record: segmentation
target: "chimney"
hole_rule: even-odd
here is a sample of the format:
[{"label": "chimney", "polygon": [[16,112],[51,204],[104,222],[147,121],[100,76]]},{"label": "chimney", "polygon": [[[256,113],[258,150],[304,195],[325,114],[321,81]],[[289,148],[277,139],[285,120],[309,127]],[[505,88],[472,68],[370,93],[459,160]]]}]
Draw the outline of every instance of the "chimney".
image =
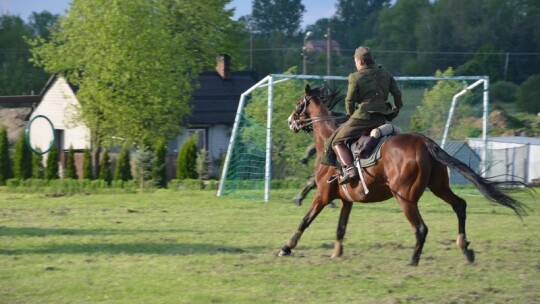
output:
[{"label": "chimney", "polygon": [[216,70],[220,78],[224,80],[228,80],[231,79],[230,56],[226,54],[221,54],[217,57],[217,61]]}]

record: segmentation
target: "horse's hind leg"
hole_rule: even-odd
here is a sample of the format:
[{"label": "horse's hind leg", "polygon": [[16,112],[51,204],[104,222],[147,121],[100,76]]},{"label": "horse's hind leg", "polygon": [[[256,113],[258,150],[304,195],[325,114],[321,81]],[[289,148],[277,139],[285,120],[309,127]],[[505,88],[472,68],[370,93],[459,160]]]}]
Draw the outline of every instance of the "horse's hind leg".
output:
[{"label": "horse's hind leg", "polygon": [[295,248],[303,233],[309,226],[322,210],[324,208],[324,204],[321,201],[319,195],[316,195],[310,208],[307,214],[305,215],[296,231],[291,239],[287,241],[287,242],[282,248],[278,254],[278,256],[287,256],[292,254],[292,249]]},{"label": "horse's hind leg", "polygon": [[352,207],[352,202],[342,200],[342,205],[339,218],[336,235],[336,241],[333,252],[331,258],[341,257],[343,253],[343,246],[342,244],[345,234],[349,217]]},{"label": "horse's hind leg", "polygon": [[432,176],[437,178],[431,178],[429,187],[433,194],[440,198],[451,206],[456,214],[458,219],[458,235],[456,240],[456,244],[462,251],[469,263],[473,263],[475,259],[475,255],[474,251],[468,248],[470,243],[466,238],[466,210],[467,206],[466,201],[455,194],[453,192],[450,188],[448,175],[445,166],[439,164],[434,166],[434,170]]},{"label": "horse's hind leg", "polygon": [[417,206],[417,200],[409,200],[402,197],[396,196],[397,199],[405,215],[406,216],[415,232],[416,239],[416,243],[411,260],[409,265],[413,266],[417,266],[419,262],[422,251],[428,232],[428,228],[423,221]]}]

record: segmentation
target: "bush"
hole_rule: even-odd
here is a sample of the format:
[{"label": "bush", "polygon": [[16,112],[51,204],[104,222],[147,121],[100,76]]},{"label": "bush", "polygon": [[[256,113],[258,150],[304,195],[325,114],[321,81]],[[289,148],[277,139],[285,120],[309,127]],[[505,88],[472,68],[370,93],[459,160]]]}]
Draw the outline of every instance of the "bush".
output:
[{"label": "bush", "polygon": [[153,173],[153,169],[154,157],[153,153],[144,147],[136,151],[132,160],[132,166],[134,179],[136,180],[142,192],[146,186],[147,187],[152,183],[145,183],[146,181],[150,181],[152,177]]},{"label": "bush", "polygon": [[64,177],[64,178],[73,179],[78,179],[77,171],[75,163],[75,153],[72,145],[69,149],[68,152],[66,162],[66,171]]},{"label": "bush", "polygon": [[26,143],[25,137],[25,133],[23,132],[20,137],[15,146],[14,163],[14,174],[15,178],[23,179],[27,179],[32,177],[32,157],[31,152]]},{"label": "bush", "polygon": [[45,179],[50,180],[59,178],[59,173],[58,175],[59,168],[58,163],[59,159],[57,146],[58,145],[54,144],[50,151],[47,154],[47,162],[46,160],[47,165],[45,169]]},{"label": "bush", "polygon": [[0,185],[4,185],[7,179],[12,178],[11,169],[11,162],[9,154],[9,143],[8,139],[7,130],[5,127],[1,127],[0,130]]},{"label": "bush", "polygon": [[177,163],[177,170],[176,179],[196,179],[197,177],[196,165],[197,159],[197,142],[198,138],[196,134],[192,134],[183,144],[178,154]]},{"label": "bush", "polygon": [[165,141],[159,141],[156,145],[155,150],[154,157],[155,155],[155,160],[153,164],[153,177],[155,184],[158,188],[165,188],[167,185],[166,157],[167,153],[167,147]]},{"label": "bush", "polygon": [[[43,163],[43,158],[41,154],[33,153],[32,156],[32,178],[35,179],[42,179],[44,178],[45,170]],[[39,148],[35,150],[39,151]]]},{"label": "bush", "polygon": [[504,103],[512,103],[516,101],[516,97],[518,89],[518,85],[511,82],[503,81],[497,81],[490,86],[490,101],[493,103],[501,102]]},{"label": "bush", "polygon": [[84,151],[83,158],[83,174],[82,178],[87,180],[91,180],[93,179],[92,170],[92,160],[91,153],[89,149],[85,149]]},{"label": "bush", "polygon": [[112,180],[111,169],[111,165],[109,153],[109,149],[105,148],[104,152],[103,150],[101,161],[99,175],[99,179],[105,181],[109,186]]},{"label": "bush", "polygon": [[529,76],[529,78],[526,81],[522,83],[518,90],[516,104],[518,109],[524,112],[531,113],[535,114],[540,113],[540,74]]},{"label": "bush", "polygon": [[130,155],[129,150],[130,144],[126,142],[122,147],[117,159],[116,164],[114,176],[114,181],[125,181],[133,179],[131,172],[130,159]]}]

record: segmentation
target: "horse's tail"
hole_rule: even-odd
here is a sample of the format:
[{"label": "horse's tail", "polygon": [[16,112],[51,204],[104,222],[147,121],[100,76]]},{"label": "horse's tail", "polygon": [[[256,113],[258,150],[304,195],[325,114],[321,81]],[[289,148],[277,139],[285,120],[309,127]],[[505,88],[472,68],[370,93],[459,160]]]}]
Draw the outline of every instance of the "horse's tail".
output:
[{"label": "horse's tail", "polygon": [[476,173],[468,166],[459,160],[453,157],[446,152],[436,143],[431,139],[420,134],[424,139],[425,145],[429,152],[435,160],[458,172],[468,180],[490,201],[507,207],[513,210],[517,216],[521,218],[527,214],[526,210],[528,207],[521,202],[511,197],[505,193],[510,191],[516,187],[522,187],[529,188],[525,183],[518,181],[495,181],[484,178]]}]

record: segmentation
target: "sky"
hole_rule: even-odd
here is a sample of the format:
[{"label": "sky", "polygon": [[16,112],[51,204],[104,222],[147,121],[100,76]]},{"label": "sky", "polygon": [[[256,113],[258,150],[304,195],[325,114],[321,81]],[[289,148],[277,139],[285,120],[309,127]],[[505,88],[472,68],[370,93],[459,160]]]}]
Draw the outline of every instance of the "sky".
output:
[{"label": "sky", "polygon": [[[69,8],[69,4],[72,0],[0,0],[0,14],[5,14],[18,15],[26,21],[27,21],[32,12],[40,12],[46,10],[54,14],[64,15],[65,11]],[[307,25],[313,24],[319,19],[332,17],[336,11],[335,6],[336,0],[302,0],[303,3],[306,8],[301,25],[303,29]],[[237,19],[241,16],[250,14],[251,8],[252,0],[233,0],[227,8],[236,8],[234,19]],[[201,0],[192,0],[196,2]]]}]

